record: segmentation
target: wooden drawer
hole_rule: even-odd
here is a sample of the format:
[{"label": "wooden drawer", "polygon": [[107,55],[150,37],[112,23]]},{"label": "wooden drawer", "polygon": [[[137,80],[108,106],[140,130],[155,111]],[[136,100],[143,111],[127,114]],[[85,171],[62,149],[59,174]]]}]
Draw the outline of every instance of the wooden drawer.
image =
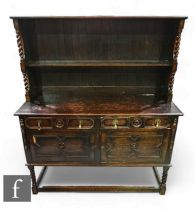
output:
[{"label": "wooden drawer", "polygon": [[92,129],[94,126],[94,120],[90,118],[71,118],[67,119],[67,128],[70,129]]},{"label": "wooden drawer", "polygon": [[30,129],[42,130],[43,129],[52,129],[53,125],[52,118],[48,117],[29,117],[27,118],[26,118],[25,122],[25,126]]},{"label": "wooden drawer", "polygon": [[138,163],[161,163],[165,162],[168,149],[169,139],[170,135],[170,131],[168,130],[149,131],[145,130],[144,132],[143,130],[139,132],[123,131],[101,131],[101,162],[108,163],[122,163],[120,162],[129,163],[133,162]]},{"label": "wooden drawer", "polygon": [[81,132],[68,132],[64,133],[60,132],[59,133],[51,132],[50,133],[44,134],[45,133],[37,134],[29,134],[30,148],[32,159],[35,162],[45,162],[43,161],[50,162],[56,161],[77,162],[88,162],[95,161],[95,138],[93,133]]},{"label": "wooden drawer", "polygon": [[167,128],[171,126],[171,122],[172,122],[171,118],[165,117],[138,117],[133,117],[129,116],[131,117],[105,117],[101,118],[101,128],[108,129],[112,129],[131,128]]},{"label": "wooden drawer", "polygon": [[129,128],[129,118],[125,117],[104,117],[106,118],[102,118],[101,121],[101,128],[110,129],[128,128]]},{"label": "wooden drawer", "polygon": [[145,127],[161,128],[166,128],[171,126],[171,118],[163,117],[157,117],[155,118],[147,118],[143,121],[145,121],[144,123]]}]

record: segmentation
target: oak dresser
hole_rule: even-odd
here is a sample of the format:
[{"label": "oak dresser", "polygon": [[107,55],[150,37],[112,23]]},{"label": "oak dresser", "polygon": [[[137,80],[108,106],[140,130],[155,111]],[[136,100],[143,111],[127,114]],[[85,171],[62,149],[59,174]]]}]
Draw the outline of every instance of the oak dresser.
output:
[{"label": "oak dresser", "polygon": [[[12,17],[16,32],[20,58],[20,65],[24,80],[26,102],[19,109],[15,114],[19,118],[27,164],[32,180],[32,192],[35,194],[46,191],[121,191],[158,192],[165,195],[167,175],[170,164],[179,116],[183,114],[172,101],[174,77],[177,69],[177,60],[182,30],[186,17],[100,17]],[[46,171],[49,166],[61,166],[150,167],[158,183],[158,187],[128,186],[40,186],[41,181]],[[43,166],[43,170],[37,179],[35,175],[35,166]],[[162,176],[159,174],[157,167],[163,168]]]}]

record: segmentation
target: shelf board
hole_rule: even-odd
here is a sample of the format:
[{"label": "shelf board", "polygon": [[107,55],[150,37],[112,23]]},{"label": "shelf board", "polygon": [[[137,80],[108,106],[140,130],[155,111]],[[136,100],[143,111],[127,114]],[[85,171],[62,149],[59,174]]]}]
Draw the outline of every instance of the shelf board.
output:
[{"label": "shelf board", "polygon": [[156,67],[163,66],[171,66],[171,63],[168,61],[149,60],[148,60],[41,60],[37,61],[31,61],[27,63],[27,66],[32,67],[63,67],[82,66],[94,66],[92,67],[99,66],[122,66],[126,66],[133,67],[146,66],[152,67],[152,66]]}]

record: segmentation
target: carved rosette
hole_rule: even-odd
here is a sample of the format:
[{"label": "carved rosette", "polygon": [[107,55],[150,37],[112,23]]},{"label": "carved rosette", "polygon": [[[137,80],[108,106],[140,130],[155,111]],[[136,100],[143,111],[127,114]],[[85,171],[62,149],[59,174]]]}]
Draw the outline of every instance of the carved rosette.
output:
[{"label": "carved rosette", "polygon": [[169,77],[168,90],[168,102],[171,102],[172,101],[173,89],[174,80],[175,74],[177,70],[177,60],[179,52],[181,38],[181,34],[183,29],[184,24],[184,20],[180,20],[178,29],[174,44],[173,49],[173,60],[172,69]]},{"label": "carved rosette", "polygon": [[20,59],[20,63],[21,69],[23,76],[24,83],[25,87],[25,93],[26,101],[29,101],[30,99],[29,93],[30,89],[30,86],[28,74],[26,71],[25,62],[25,55],[24,44],[21,33],[19,29],[19,27],[18,20],[13,19],[15,20],[13,20],[15,31],[16,31],[16,35],[18,48]]}]

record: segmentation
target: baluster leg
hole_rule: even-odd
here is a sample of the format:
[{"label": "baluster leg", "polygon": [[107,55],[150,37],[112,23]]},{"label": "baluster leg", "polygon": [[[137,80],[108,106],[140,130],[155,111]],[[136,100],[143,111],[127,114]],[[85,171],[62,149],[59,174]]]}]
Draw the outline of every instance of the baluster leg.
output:
[{"label": "baluster leg", "polygon": [[32,182],[32,190],[33,194],[37,194],[38,193],[38,189],[36,179],[34,168],[34,166],[30,165],[28,165],[28,169],[30,170],[30,174]]},{"label": "baluster leg", "polygon": [[166,189],[166,183],[167,179],[168,171],[170,167],[168,166],[164,166],[163,169],[162,179],[160,185],[160,192],[159,190],[160,195],[165,195]]}]

